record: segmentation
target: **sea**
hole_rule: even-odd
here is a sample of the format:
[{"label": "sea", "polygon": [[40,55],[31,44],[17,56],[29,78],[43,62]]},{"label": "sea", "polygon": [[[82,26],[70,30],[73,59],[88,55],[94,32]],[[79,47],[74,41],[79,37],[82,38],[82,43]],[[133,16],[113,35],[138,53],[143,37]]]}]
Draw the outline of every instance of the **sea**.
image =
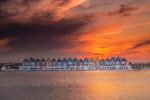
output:
[{"label": "sea", "polygon": [[12,71],[0,72],[0,100],[150,100],[150,71],[146,70],[144,71],[140,71],[136,70],[138,71]]}]

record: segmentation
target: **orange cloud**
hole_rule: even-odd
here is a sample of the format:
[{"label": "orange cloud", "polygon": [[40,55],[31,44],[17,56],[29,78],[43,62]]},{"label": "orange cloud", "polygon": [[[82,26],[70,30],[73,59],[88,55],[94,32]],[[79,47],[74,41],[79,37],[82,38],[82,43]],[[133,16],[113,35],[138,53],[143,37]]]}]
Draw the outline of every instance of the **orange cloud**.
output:
[{"label": "orange cloud", "polygon": [[[135,55],[141,55],[142,51],[144,55],[150,55],[149,52],[148,54],[149,49],[145,49],[144,48],[143,44],[148,44],[150,43],[148,42],[144,43],[146,42],[139,43],[139,41],[145,41],[145,40],[149,41],[150,34],[146,32],[147,33],[130,33],[132,32],[132,28],[129,32],[125,31],[125,30],[129,28],[131,26],[127,26],[121,22],[120,23],[108,24],[107,24],[103,26],[99,26],[99,28],[97,24],[96,24],[95,28],[91,29],[93,30],[88,33],[84,34],[83,34],[78,37],[78,41],[80,41],[80,43],[79,45],[81,46],[80,51],[82,51],[85,55],[86,56],[91,57],[96,56],[96,57],[98,56],[102,58],[104,58],[112,56],[121,56],[126,57],[130,59],[134,57],[138,57]],[[136,53],[135,50],[129,51],[131,52],[130,53],[130,57],[128,54],[129,52],[128,52],[130,48],[136,47],[139,46],[140,46],[140,49],[136,50]],[[134,55],[132,54],[131,53],[134,51]],[[148,45],[147,46],[145,45],[147,47],[145,48],[149,48]],[[87,31],[88,29],[90,27],[87,27]],[[145,26],[146,25],[142,26],[145,27]]]},{"label": "orange cloud", "polygon": [[10,44],[10,40],[7,38],[3,38],[5,39],[0,39],[0,52],[10,50],[11,49],[8,45],[9,42]]},{"label": "orange cloud", "polygon": [[65,17],[67,12],[73,8],[77,7],[77,6],[81,5],[88,0],[46,0],[30,1],[31,0],[24,2],[25,1],[20,1],[20,2],[16,0],[14,2],[10,0],[11,1],[7,0],[10,2],[7,2],[3,5],[1,5],[1,10],[3,14],[1,15],[7,15],[9,21],[10,20],[19,22],[23,22],[26,23],[31,21],[35,18],[33,17],[44,17],[46,21],[57,21]]}]

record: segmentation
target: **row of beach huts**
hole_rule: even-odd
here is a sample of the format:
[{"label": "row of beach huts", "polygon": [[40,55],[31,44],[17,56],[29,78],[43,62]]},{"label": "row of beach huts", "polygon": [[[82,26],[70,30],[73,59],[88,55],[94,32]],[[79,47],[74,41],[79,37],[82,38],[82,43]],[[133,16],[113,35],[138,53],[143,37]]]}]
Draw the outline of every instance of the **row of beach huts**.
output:
[{"label": "row of beach huts", "polygon": [[32,58],[24,59],[22,63],[19,67],[19,70],[86,70],[84,71],[93,70],[129,70],[131,69],[131,65],[130,65],[129,61],[124,58],[118,57],[111,57],[113,58],[105,59],[91,58],[87,59],[89,58],[79,59],[75,58],[71,59],[73,58],[54,59],[49,58],[45,59],[38,59]]}]

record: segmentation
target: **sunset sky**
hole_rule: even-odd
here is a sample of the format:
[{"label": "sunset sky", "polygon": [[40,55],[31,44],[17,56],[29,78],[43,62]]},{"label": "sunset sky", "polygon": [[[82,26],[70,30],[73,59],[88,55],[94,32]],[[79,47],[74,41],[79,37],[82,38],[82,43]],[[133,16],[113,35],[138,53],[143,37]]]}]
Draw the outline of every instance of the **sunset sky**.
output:
[{"label": "sunset sky", "polygon": [[40,58],[53,57],[57,58],[70,57],[94,57],[105,58],[115,56],[125,57],[131,61],[150,61],[150,0],[0,0],[0,61],[14,61],[28,57],[36,57]]}]

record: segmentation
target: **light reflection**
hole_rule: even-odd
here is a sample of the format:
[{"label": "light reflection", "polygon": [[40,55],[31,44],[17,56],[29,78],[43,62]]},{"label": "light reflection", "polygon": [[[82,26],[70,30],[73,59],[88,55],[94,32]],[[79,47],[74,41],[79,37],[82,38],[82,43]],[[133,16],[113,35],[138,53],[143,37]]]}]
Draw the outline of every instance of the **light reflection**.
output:
[{"label": "light reflection", "polygon": [[[146,100],[150,97],[148,96],[150,92],[149,86],[150,82],[150,81],[144,79],[146,78],[143,77],[147,77],[147,74],[139,73],[139,74],[138,78],[143,80],[137,80],[137,76],[133,73],[119,72],[110,72],[112,73],[105,71],[107,72],[95,72],[94,75],[90,76],[88,76],[88,81],[89,82],[85,83],[85,87],[83,91],[83,95],[86,95],[88,97],[94,97],[95,99],[96,100],[105,99],[114,100],[118,99],[125,100],[137,100],[137,98],[144,98],[141,96],[146,96],[144,97]],[[148,89],[147,92],[143,92],[146,90],[144,89]]]}]

